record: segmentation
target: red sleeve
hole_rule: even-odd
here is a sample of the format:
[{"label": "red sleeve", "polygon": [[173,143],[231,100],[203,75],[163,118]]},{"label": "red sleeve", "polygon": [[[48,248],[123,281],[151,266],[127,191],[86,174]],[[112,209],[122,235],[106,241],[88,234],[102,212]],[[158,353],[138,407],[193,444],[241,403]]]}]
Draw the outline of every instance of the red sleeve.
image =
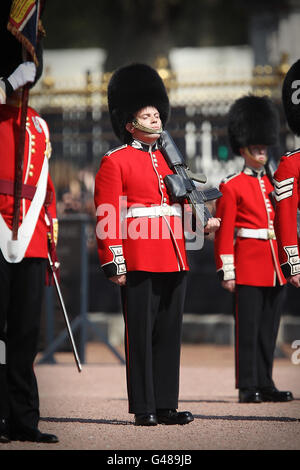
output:
[{"label": "red sleeve", "polygon": [[284,156],[281,160],[278,168],[274,176],[274,184],[276,207],[274,225],[277,241],[279,258],[282,270],[286,278],[292,275],[300,273],[300,267],[298,241],[297,226],[298,194],[299,170],[300,166],[299,159],[294,156]]},{"label": "red sleeve", "polygon": [[104,156],[101,163],[100,168],[96,176],[95,183],[94,201],[95,203],[97,220],[96,229],[96,235],[99,259],[102,267],[107,277],[110,277],[122,274],[126,272],[126,266],[124,258],[121,228],[122,197],[123,193],[122,172],[115,155]]},{"label": "red sleeve", "polygon": [[222,194],[222,196],[216,201],[216,212],[215,217],[221,218],[221,222],[219,230],[215,234],[215,241],[214,245],[216,266],[218,274],[221,280],[228,280],[235,279],[234,245],[234,233],[237,208],[236,195],[231,185],[225,183],[221,183],[219,188]]}]

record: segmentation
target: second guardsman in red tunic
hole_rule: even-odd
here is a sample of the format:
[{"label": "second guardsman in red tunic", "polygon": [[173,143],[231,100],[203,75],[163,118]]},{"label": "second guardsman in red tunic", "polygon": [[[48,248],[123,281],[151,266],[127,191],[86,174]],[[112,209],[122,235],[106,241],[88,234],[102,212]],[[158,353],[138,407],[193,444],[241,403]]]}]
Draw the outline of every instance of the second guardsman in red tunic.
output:
[{"label": "second guardsman in red tunic", "polygon": [[235,294],[235,343],[236,365],[236,386],[239,390],[239,402],[284,401],[292,399],[291,393],[278,391],[275,387],[272,377],[273,359],[282,305],[283,286],[286,282],[280,267],[274,230],[274,211],[270,195],[274,189],[266,173],[264,166],[267,161],[267,147],[276,144],[279,120],[276,109],[267,97],[246,96],[237,100],[232,106],[229,113],[228,132],[233,152],[244,157],[245,165],[241,172],[227,177],[219,186],[223,195],[217,202],[216,216],[221,218],[221,226],[215,237],[215,256],[217,270],[224,288]]},{"label": "second guardsman in red tunic", "polygon": [[[275,228],[278,244],[280,265],[286,278],[290,283],[296,287],[300,287],[299,232],[300,234],[299,220],[300,198],[300,148],[284,155],[281,159],[277,170],[274,176],[276,205]],[[292,65],[287,73],[283,83],[282,98],[283,105],[287,121],[290,128],[295,135],[300,136],[300,95],[299,91],[300,75],[300,59]]]}]

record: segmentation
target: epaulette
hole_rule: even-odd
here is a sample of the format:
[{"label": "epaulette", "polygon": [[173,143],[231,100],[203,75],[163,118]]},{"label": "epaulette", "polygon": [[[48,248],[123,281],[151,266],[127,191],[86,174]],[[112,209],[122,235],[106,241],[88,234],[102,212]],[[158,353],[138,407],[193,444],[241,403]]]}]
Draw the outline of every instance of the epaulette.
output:
[{"label": "epaulette", "polygon": [[227,183],[234,178],[240,174],[240,171],[239,173],[235,173],[227,176],[221,180],[221,183],[225,184]]},{"label": "epaulette", "polygon": [[124,145],[117,147],[108,151],[105,155],[106,156],[108,156],[114,153],[127,147],[129,145],[125,144]]},{"label": "epaulette", "polygon": [[289,157],[295,154],[300,152],[300,148],[296,149],[292,151],[287,152],[282,156]]}]

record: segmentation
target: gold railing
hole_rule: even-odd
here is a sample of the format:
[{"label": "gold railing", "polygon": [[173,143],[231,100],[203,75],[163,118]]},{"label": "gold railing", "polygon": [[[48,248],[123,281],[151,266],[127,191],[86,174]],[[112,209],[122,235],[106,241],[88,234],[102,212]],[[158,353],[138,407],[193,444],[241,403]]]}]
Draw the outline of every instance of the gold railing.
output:
[{"label": "gold railing", "polygon": [[[258,65],[253,69],[252,76],[246,79],[206,81],[194,81],[178,82],[176,75],[170,68],[168,61],[165,57],[158,57],[154,66],[164,81],[165,85],[170,96],[170,100],[172,105],[172,98],[189,89],[188,101],[194,104],[201,104],[201,98],[199,94],[201,91],[204,97],[207,90],[218,90],[214,99],[209,93],[207,99],[212,101],[217,100],[229,101],[236,98],[236,94],[243,93],[247,90],[259,95],[266,95],[275,99],[279,99],[281,92],[282,81],[286,73],[290,66],[288,62],[288,55],[283,53],[278,66],[273,67],[269,65]],[[86,73],[85,82],[83,86],[70,88],[66,87],[57,88],[54,77],[52,77],[49,69],[46,69],[43,77],[38,87],[31,90],[30,96],[31,104],[37,108],[46,108],[50,110],[55,108],[90,107],[96,106],[105,109],[107,105],[107,86],[112,74],[108,72],[103,73],[102,78],[100,83],[93,82],[89,72]],[[184,98],[181,98],[180,102],[184,102]],[[231,93],[227,92],[231,89]]]}]

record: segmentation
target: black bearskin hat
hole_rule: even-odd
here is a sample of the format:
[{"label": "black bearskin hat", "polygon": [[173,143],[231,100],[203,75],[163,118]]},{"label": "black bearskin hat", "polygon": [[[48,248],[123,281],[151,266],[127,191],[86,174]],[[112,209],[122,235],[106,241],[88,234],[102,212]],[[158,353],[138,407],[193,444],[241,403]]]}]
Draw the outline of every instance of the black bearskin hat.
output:
[{"label": "black bearskin hat", "polygon": [[114,72],[108,85],[108,106],[113,129],[117,137],[124,143],[129,143],[132,139],[131,135],[125,128],[126,124],[132,121],[136,112],[147,106],[154,106],[159,112],[163,127],[165,125],[169,116],[169,99],[163,81],[157,72],[151,67],[145,64],[132,64],[120,68]]},{"label": "black bearskin hat", "polygon": [[273,102],[267,97],[258,97],[253,95],[249,95],[238,99],[234,102],[229,111],[228,120],[228,133],[230,144],[235,155],[240,155],[240,148],[247,147],[250,145],[275,145],[278,143],[279,125],[279,114]]},{"label": "black bearskin hat", "polygon": [[[0,70],[0,77],[8,78],[21,63],[24,62],[22,54],[22,45],[7,28],[8,21],[12,3],[12,0],[1,0],[0,31],[0,42],[3,46],[1,51]],[[35,79],[34,83],[30,83],[30,88],[34,86],[42,75],[43,69],[43,48],[41,35],[38,35],[37,45],[35,50],[38,62]],[[32,61],[31,57],[29,60]]]},{"label": "black bearskin hat", "polygon": [[299,84],[293,84],[296,80],[300,81],[300,59],[291,66],[286,75],[283,83],[282,92],[282,101],[285,113],[286,119],[291,130],[296,135],[300,136],[300,101]]}]

